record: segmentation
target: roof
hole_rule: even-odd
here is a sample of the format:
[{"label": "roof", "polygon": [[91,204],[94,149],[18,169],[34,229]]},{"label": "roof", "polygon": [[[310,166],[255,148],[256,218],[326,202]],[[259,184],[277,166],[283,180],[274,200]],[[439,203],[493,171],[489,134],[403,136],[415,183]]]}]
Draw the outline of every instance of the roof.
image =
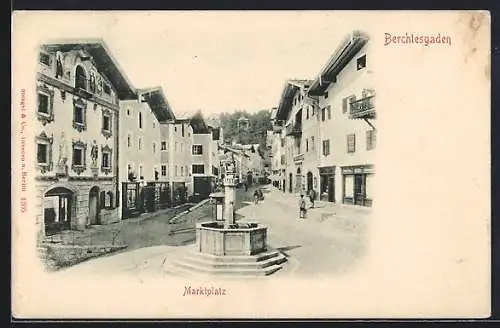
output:
[{"label": "roof", "polygon": [[278,105],[275,119],[278,121],[286,120],[291,110],[293,98],[298,90],[302,88],[307,89],[312,82],[312,80],[298,79],[288,79],[285,83],[282,93],[279,105]]},{"label": "roof", "polygon": [[48,52],[77,50],[79,49],[84,50],[90,54],[93,58],[99,71],[107,77],[113,85],[117,91],[118,98],[121,100],[137,99],[136,91],[131,83],[112,54],[108,47],[102,39],[97,38],[95,39],[65,39],[49,41],[41,45]]},{"label": "roof", "polygon": [[148,104],[157,118],[159,122],[163,122],[169,120],[175,120],[175,116],[167,100],[161,87],[152,87],[154,88],[142,89],[138,89],[137,92],[138,94],[143,96],[145,100]]},{"label": "roof", "polygon": [[336,82],[336,77],[338,74],[349,62],[364,45],[368,42],[369,38],[365,32],[355,31],[348,35],[343,39],[338,47],[321,70],[309,89],[309,95],[314,96],[318,96],[323,94],[330,84]]}]

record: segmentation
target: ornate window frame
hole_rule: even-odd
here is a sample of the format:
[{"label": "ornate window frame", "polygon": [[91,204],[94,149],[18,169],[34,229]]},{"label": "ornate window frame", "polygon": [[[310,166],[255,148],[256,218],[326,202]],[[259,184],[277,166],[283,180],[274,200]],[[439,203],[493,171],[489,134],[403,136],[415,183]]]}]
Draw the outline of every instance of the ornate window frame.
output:
[{"label": "ornate window frame", "polygon": [[[102,110],[102,123],[101,132],[103,136],[107,139],[111,137],[112,136],[113,122],[113,116],[112,112],[108,109],[103,107]],[[105,117],[108,117],[109,119],[109,130],[106,130],[104,126],[104,121]]]},{"label": "ornate window frame", "polygon": [[[103,146],[101,146],[101,170],[104,174],[108,175],[107,174],[111,173],[112,169],[112,149],[107,145]],[[104,166],[104,158],[105,158],[104,154],[108,154],[109,164],[109,166]]]},{"label": "ornate window frame", "polygon": [[36,166],[40,171],[41,173],[45,173],[52,170],[53,166],[52,154],[53,136],[49,137],[44,133],[46,132],[42,132],[40,135],[36,136],[35,141],[36,146],[38,147],[38,144],[45,144],[47,147],[47,162],[45,163],[39,163],[37,158]]},{"label": "ornate window frame", "polygon": [[[77,173],[79,175],[86,170],[87,145],[86,143],[79,140],[75,141],[72,141],[72,163],[71,167],[73,171]],[[82,164],[79,165],[74,162],[75,158],[74,157],[74,153],[75,149],[81,149],[82,151]]]},{"label": "ornate window frame", "polygon": [[[54,113],[53,106],[54,94],[54,90],[49,88],[47,85],[43,84],[44,85],[37,85],[37,118],[42,122],[43,126],[44,126],[49,123],[54,121]],[[48,107],[47,109],[48,113],[44,113],[39,111],[38,104],[38,97],[40,94],[44,95],[48,97]]]},{"label": "ornate window frame", "polygon": [[[77,97],[73,97],[73,128],[80,132],[86,130],[87,126],[87,102],[81,98]],[[83,123],[77,122],[75,120],[75,112],[77,107],[83,108],[82,109],[82,115]]]}]

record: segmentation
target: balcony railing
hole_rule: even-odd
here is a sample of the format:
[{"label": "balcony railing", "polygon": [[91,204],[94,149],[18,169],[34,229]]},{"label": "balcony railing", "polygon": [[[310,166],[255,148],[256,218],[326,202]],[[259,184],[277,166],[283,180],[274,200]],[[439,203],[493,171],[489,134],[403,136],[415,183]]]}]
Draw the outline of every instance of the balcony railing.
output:
[{"label": "balcony railing", "polygon": [[295,123],[294,125],[290,125],[287,127],[286,128],[286,135],[289,136],[294,136],[296,137],[301,135],[302,133],[302,124],[300,123]]},{"label": "balcony railing", "polygon": [[373,119],[376,117],[375,105],[374,100],[375,96],[373,95],[355,101],[350,103],[350,118],[354,119],[358,118],[362,118]]}]

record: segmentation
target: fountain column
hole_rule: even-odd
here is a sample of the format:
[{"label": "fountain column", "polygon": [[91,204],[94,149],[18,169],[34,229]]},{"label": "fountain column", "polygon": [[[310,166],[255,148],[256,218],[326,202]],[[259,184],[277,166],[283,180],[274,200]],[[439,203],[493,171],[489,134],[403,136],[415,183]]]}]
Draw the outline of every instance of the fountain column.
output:
[{"label": "fountain column", "polygon": [[226,172],[224,180],[225,195],[224,202],[224,226],[226,229],[235,224],[234,212],[235,190],[236,183],[235,182],[235,177],[234,172]]}]

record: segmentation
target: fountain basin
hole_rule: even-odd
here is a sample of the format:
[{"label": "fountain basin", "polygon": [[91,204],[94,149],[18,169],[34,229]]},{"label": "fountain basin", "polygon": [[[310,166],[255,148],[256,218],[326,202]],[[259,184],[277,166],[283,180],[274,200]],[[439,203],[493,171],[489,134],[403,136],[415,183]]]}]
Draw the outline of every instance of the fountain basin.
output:
[{"label": "fountain basin", "polygon": [[212,221],[212,222],[197,223],[196,229],[197,251],[202,253],[220,256],[228,255],[233,256],[237,256],[254,255],[263,252],[267,250],[267,227],[258,223],[238,223],[226,228],[222,222]]}]

